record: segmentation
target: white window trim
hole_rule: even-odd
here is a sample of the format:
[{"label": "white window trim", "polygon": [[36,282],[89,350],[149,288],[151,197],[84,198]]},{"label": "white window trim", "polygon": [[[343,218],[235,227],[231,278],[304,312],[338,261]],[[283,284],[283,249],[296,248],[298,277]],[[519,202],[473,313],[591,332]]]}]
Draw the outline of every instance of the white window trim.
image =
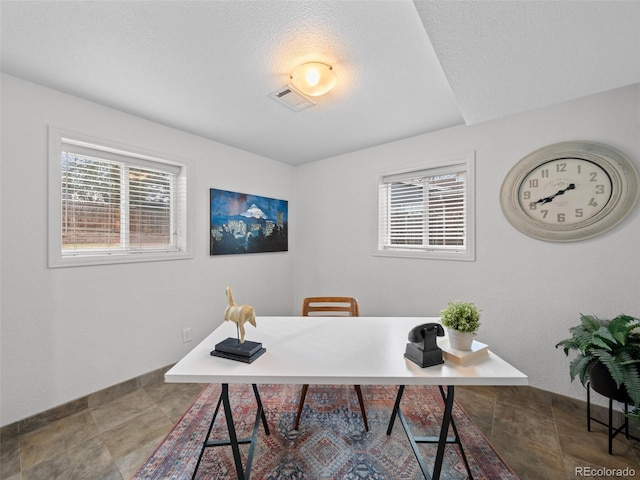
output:
[{"label": "white window trim", "polygon": [[[48,268],[114,264],[176,260],[193,258],[191,245],[192,241],[191,222],[188,215],[192,188],[188,188],[191,167],[188,162],[165,155],[70,131],[49,125],[48,192]],[[143,165],[150,161],[177,167],[181,172],[178,179],[185,196],[182,200],[178,220],[178,250],[172,251],[119,254],[115,253],[90,255],[62,256],[62,203],[61,180],[62,171],[60,158],[63,140],[67,143],[90,146],[106,152],[104,156],[124,154]]]},{"label": "white window trim", "polygon": [[[375,209],[374,223],[375,227],[374,250],[373,255],[381,257],[412,258],[462,261],[475,261],[475,150],[450,154],[417,164],[377,171],[375,175],[374,187]],[[379,187],[383,182],[384,178],[393,175],[400,175],[423,170],[434,170],[440,168],[447,168],[459,164],[466,172],[467,185],[466,214],[466,248],[464,252],[454,248],[449,249],[445,248],[434,250],[394,250],[380,249],[380,232]]]}]

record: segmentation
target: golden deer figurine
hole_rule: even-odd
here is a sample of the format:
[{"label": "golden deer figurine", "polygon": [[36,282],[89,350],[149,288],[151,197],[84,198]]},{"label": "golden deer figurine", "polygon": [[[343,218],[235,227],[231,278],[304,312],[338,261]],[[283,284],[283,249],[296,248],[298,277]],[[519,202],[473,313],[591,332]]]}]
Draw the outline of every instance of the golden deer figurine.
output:
[{"label": "golden deer figurine", "polygon": [[245,332],[244,323],[248,321],[252,325],[256,327],[255,313],[253,307],[246,305],[236,305],[233,296],[232,290],[230,286],[226,286],[225,291],[228,301],[228,305],[224,314],[224,320],[235,322],[240,333],[240,343],[244,343]]}]

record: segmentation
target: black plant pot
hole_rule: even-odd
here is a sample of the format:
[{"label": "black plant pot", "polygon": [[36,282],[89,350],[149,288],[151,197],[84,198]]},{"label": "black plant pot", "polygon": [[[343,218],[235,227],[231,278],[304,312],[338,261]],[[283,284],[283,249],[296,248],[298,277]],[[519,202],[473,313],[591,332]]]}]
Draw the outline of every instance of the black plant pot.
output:
[{"label": "black plant pot", "polygon": [[589,381],[592,389],[602,395],[620,402],[632,404],[633,403],[628,395],[624,385],[618,388],[605,365],[598,361],[589,372]]}]

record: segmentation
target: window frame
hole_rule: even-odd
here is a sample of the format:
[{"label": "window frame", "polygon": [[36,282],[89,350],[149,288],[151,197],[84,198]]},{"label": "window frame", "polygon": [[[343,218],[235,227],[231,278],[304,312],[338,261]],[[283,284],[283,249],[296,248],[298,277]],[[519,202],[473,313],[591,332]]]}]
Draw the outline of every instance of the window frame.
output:
[{"label": "window frame", "polygon": [[[475,261],[475,150],[446,155],[420,163],[391,169],[380,170],[375,173],[375,235],[374,256],[387,257],[466,261]],[[383,247],[383,228],[382,221],[386,221],[382,211],[383,206],[380,198],[381,186],[385,184],[385,178],[397,176],[409,176],[413,174],[436,175],[441,172],[455,169],[465,172],[465,189],[466,193],[465,206],[465,248],[444,247],[440,248],[436,246],[427,247],[423,246],[410,249],[406,248],[391,249]]]},{"label": "window frame", "polygon": [[[67,130],[49,125],[48,190],[48,268],[131,263],[176,260],[192,258],[190,222],[187,215],[188,210],[190,191],[187,187],[189,174],[191,169],[188,162],[165,155]],[[68,255],[62,253],[62,168],[61,155],[66,144],[71,144],[85,150],[98,151],[107,161],[117,157],[120,161],[130,159],[126,164],[132,167],[143,166],[178,170],[174,195],[177,200],[174,220],[177,234],[176,241],[176,250],[120,251],[90,251]]]}]

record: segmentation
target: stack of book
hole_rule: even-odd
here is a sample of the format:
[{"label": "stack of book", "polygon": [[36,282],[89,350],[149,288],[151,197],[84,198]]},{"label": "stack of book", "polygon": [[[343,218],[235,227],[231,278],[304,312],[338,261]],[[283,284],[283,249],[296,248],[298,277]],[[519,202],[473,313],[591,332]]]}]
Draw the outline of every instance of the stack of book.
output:
[{"label": "stack of book", "polygon": [[248,363],[252,363],[257,358],[267,351],[262,347],[262,343],[249,341],[246,341],[242,343],[236,338],[229,337],[216,345],[214,350],[210,352],[211,355],[232,360]]},{"label": "stack of book", "polygon": [[443,358],[460,365],[464,365],[480,358],[488,354],[488,345],[475,340],[474,339],[470,351],[463,351],[455,349],[451,347],[448,338],[444,338],[438,341],[438,346],[443,350]]}]

